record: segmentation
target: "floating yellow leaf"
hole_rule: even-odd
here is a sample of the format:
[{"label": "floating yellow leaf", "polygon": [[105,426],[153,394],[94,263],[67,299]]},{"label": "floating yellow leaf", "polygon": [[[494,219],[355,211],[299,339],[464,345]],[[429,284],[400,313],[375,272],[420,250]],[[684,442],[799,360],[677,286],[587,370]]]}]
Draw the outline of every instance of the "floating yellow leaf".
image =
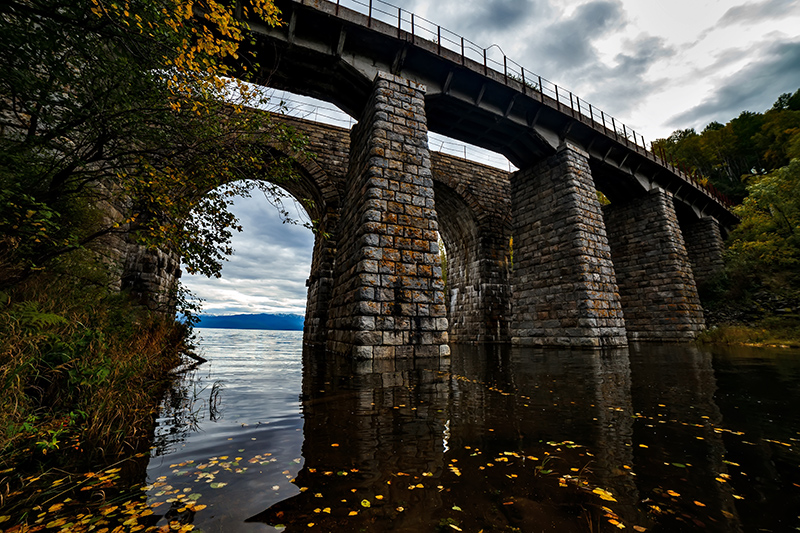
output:
[{"label": "floating yellow leaf", "polygon": [[647,530],[647,528],[640,526],[637,525],[633,526],[633,529],[638,532],[641,533]]},{"label": "floating yellow leaf", "polygon": [[63,503],[59,503],[51,506],[48,510],[48,512],[53,513],[59,511],[62,507],[63,509]]},{"label": "floating yellow leaf", "polygon": [[353,510],[355,511],[349,511],[349,516],[354,516],[358,514],[358,511]]},{"label": "floating yellow leaf", "polygon": [[667,490],[667,494],[673,497],[680,497],[680,494],[672,490]]},{"label": "floating yellow leaf", "polygon": [[704,507],[707,506],[703,503],[698,501],[694,501],[693,503],[698,506],[700,507]]},{"label": "floating yellow leaf", "polygon": [[367,508],[369,508],[371,505],[370,501],[365,499],[361,501],[361,506]]},{"label": "floating yellow leaf", "polygon": [[617,501],[610,492],[598,487],[591,491],[601,497],[602,500],[615,502]]}]

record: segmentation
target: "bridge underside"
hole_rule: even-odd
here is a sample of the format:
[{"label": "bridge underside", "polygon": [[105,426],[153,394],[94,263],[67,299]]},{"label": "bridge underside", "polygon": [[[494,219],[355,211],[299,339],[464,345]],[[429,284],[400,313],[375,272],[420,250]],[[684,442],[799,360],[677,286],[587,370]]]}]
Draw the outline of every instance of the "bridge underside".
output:
[{"label": "bridge underside", "polygon": [[[305,341],[334,353],[367,360],[447,356],[450,343],[510,342],[522,345],[595,347],[622,346],[633,340],[691,341],[705,326],[696,284],[711,278],[721,266],[721,225],[714,219],[680,207],[671,193],[657,187],[645,192],[613,189],[608,175],[611,168],[568,140],[513,174],[428,150],[424,86],[390,74],[377,74],[357,125],[351,131],[282,116],[309,137],[309,149],[316,157],[297,160],[303,179],[289,191],[300,198],[312,198],[315,211],[310,217],[325,226],[317,235],[309,280]],[[132,245],[122,283],[157,304],[179,274],[169,253],[149,254]],[[611,199],[611,205],[600,205],[598,187]],[[439,238],[446,248],[446,265],[442,265]]]}]

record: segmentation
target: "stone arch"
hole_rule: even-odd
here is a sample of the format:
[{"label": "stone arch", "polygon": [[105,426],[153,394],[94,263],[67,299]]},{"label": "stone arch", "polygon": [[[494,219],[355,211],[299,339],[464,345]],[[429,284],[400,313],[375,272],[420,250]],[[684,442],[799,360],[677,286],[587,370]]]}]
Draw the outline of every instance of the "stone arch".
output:
[{"label": "stone arch", "polygon": [[[311,157],[304,154],[288,153],[276,144],[269,143],[267,148],[277,156],[292,157],[297,179],[276,184],[301,203],[315,226],[315,237],[310,276],[306,283],[308,290],[304,334],[304,340],[312,344],[324,341],[329,299],[331,291],[333,264],[337,242],[340,200],[339,191],[328,172]],[[151,250],[129,241],[123,267],[121,288],[130,292],[151,308],[173,313],[177,302],[174,295],[178,280],[181,274],[180,259],[176,253],[165,250]],[[209,192],[197,190],[199,197]],[[251,179],[260,179],[256,175]]]},{"label": "stone arch", "polygon": [[508,219],[507,176],[504,172],[440,154],[432,159],[435,201],[440,234],[447,251],[447,293],[445,298],[448,312],[449,336],[451,342],[491,342],[508,340],[510,289],[508,282],[510,225]]}]

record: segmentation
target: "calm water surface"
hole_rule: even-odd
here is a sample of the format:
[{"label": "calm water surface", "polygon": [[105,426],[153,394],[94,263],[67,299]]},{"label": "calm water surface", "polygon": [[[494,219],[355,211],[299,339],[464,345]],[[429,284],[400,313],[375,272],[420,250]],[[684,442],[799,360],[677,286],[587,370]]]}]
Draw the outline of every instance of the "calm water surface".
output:
[{"label": "calm water surface", "polygon": [[[148,472],[150,502],[206,532],[316,531],[419,532],[454,531],[655,531],[800,531],[800,352],[789,350],[700,348],[683,345],[641,345],[605,352],[455,346],[449,363],[336,364],[301,350],[302,332],[285,332],[200,329],[202,351],[210,361],[186,379],[182,394],[173,394],[165,403]],[[193,495],[205,508],[192,514],[173,499],[177,491]]]}]

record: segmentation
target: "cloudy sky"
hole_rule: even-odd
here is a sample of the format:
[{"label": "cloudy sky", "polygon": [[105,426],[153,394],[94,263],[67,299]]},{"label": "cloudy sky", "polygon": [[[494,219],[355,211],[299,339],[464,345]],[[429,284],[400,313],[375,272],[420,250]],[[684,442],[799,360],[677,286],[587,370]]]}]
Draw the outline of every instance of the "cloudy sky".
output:
[{"label": "cloudy sky", "polygon": [[[579,95],[584,100],[622,120],[650,141],[670,134],[673,130],[693,127],[700,130],[711,121],[726,122],[744,110],[763,112],[782,94],[800,89],[800,0],[443,0],[395,0],[391,3],[434,22],[482,46],[498,45],[505,54],[528,69]],[[313,235],[305,227],[282,224],[273,207],[263,197],[239,200],[235,209],[245,230],[234,237],[235,256],[224,267],[221,280],[184,275],[184,283],[205,301],[205,312],[215,314],[270,312],[304,313],[305,281],[309,273]]]}]

